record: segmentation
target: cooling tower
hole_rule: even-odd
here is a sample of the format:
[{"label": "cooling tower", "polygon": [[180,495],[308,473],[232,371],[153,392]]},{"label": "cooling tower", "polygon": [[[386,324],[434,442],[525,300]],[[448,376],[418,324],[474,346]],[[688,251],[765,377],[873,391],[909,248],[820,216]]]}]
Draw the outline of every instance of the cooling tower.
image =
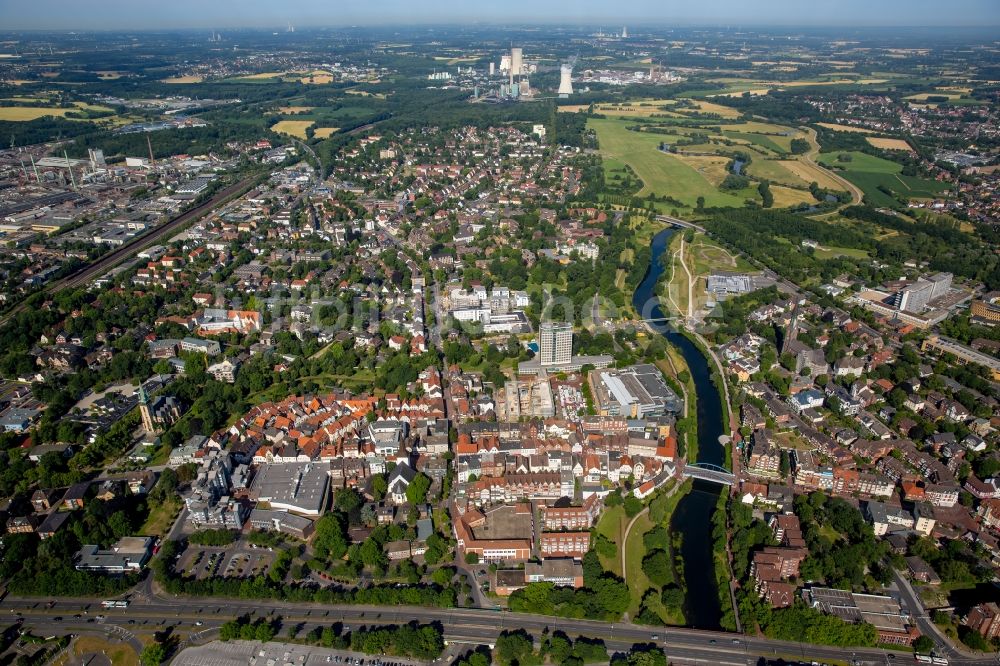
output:
[{"label": "cooling tower", "polygon": [[568,64],[562,64],[560,68],[560,82],[558,90],[558,95],[561,97],[567,97],[573,93],[571,76],[572,74],[572,65]]}]

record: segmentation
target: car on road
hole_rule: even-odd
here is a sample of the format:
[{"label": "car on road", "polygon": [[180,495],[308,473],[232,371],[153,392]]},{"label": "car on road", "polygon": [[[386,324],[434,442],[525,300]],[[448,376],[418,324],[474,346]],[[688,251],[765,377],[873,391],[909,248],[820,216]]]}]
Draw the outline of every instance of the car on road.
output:
[{"label": "car on road", "polygon": [[195,626],[203,626],[204,624],[204,622],[199,620],[195,622]]}]

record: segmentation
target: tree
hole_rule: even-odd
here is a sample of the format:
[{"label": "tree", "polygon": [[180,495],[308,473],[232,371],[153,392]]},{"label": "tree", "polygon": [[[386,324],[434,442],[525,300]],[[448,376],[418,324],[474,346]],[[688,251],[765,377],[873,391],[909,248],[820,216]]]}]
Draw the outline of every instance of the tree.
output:
[{"label": "tree", "polygon": [[361,496],[352,488],[338,488],[335,493],[335,498],[334,503],[337,509],[348,515],[350,515],[361,507],[363,500]]},{"label": "tree", "polygon": [[663,550],[654,550],[642,559],[642,569],[652,583],[660,587],[672,582],[673,578],[672,566],[669,555]]},{"label": "tree", "polygon": [[533,638],[525,631],[521,629],[516,631],[504,631],[496,638],[494,656],[497,663],[503,666],[522,666],[527,663],[531,663],[533,655]]},{"label": "tree", "polygon": [[406,489],[406,493],[407,501],[412,505],[420,504],[425,502],[427,494],[431,484],[431,479],[423,473],[417,473]]},{"label": "tree", "polygon": [[372,477],[371,482],[371,492],[375,501],[380,501],[385,497],[388,488],[386,479],[383,474],[377,474]]},{"label": "tree", "polygon": [[464,559],[467,564],[474,565],[479,563],[480,559],[479,555],[474,552],[467,552]]},{"label": "tree", "polygon": [[934,641],[929,637],[925,635],[921,635],[913,642],[912,646],[915,652],[921,654],[928,654],[934,647]]},{"label": "tree", "polygon": [[166,652],[164,646],[158,642],[154,642],[144,647],[140,656],[140,661],[143,666],[158,666],[166,659]]},{"label": "tree", "polygon": [[315,528],[313,549],[317,559],[325,560],[341,559],[347,551],[348,543],[343,522],[337,513],[327,513],[318,520]]},{"label": "tree", "polygon": [[623,504],[627,517],[632,518],[642,511],[643,507],[642,501],[637,498],[633,494],[629,494],[624,500]]}]

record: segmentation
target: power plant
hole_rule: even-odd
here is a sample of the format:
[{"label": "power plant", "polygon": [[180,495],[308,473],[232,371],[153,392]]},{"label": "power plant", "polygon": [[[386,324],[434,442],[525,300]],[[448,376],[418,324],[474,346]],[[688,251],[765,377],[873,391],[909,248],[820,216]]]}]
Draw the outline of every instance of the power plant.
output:
[{"label": "power plant", "polygon": [[559,97],[564,98],[568,97],[573,94],[572,79],[572,74],[573,64],[569,63],[565,63],[560,66],[560,83],[558,89],[558,93]]}]

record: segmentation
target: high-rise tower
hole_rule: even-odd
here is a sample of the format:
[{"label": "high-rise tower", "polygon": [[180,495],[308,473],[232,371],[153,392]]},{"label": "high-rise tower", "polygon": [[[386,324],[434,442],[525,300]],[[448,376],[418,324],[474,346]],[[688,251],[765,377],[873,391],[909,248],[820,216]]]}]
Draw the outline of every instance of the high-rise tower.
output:
[{"label": "high-rise tower", "polygon": [[538,337],[539,347],[538,357],[541,367],[570,364],[572,358],[572,351],[573,329],[572,324],[559,322],[544,322],[540,324]]}]

